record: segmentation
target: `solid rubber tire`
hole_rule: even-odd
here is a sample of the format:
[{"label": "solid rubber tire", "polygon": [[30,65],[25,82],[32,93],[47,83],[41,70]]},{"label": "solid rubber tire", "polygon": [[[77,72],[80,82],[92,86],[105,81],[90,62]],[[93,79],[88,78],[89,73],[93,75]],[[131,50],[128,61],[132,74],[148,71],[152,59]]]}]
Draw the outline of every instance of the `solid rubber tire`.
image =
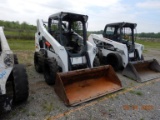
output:
[{"label": "solid rubber tire", "polygon": [[14,65],[12,75],[13,73],[13,86],[14,92],[13,99],[13,103],[17,103],[22,102],[27,100],[29,94],[28,79],[28,75],[27,77],[25,66],[21,64],[16,64],[18,65]]},{"label": "solid rubber tire", "polygon": [[44,62],[44,76],[45,80],[48,85],[52,85],[55,84],[56,75],[58,70],[58,66],[55,58],[46,58]]},{"label": "solid rubber tire", "polygon": [[14,64],[19,64],[18,59],[16,54],[13,54],[14,58]]},{"label": "solid rubber tire", "polygon": [[111,53],[107,55],[106,60],[106,64],[107,64],[111,65],[114,69],[116,71],[120,70],[122,67],[122,59],[120,55],[116,53]]},{"label": "solid rubber tire", "polygon": [[141,56],[141,60],[145,60],[144,59],[143,53]]},{"label": "solid rubber tire", "polygon": [[40,52],[35,52],[34,55],[34,63],[35,69],[38,73],[42,73],[43,71],[44,57],[44,55]]},{"label": "solid rubber tire", "polygon": [[95,56],[93,63],[93,67],[96,67],[100,66],[100,62],[97,56]]}]

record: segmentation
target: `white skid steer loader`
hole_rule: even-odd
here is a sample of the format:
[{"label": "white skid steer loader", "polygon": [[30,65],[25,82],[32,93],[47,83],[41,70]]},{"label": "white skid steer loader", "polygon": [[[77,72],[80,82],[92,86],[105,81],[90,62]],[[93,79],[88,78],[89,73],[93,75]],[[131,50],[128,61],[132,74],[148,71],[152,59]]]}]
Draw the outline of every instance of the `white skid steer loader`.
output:
[{"label": "white skid steer loader", "polygon": [[12,105],[27,100],[29,93],[28,84],[28,80],[25,67],[21,64],[18,64],[18,60],[16,55],[11,51],[5,36],[3,31],[3,27],[0,27],[0,113],[10,111],[12,107]]},{"label": "white skid steer loader", "polygon": [[95,67],[99,65],[99,61],[96,56],[97,52],[97,47],[90,43],[86,41],[87,32],[86,29],[86,23],[88,19],[88,16],[79,14],[65,12],[61,12],[56,14],[51,15],[48,20],[47,24],[41,20],[37,20],[37,32],[35,35],[35,44],[36,48],[35,52],[34,57],[35,68],[37,72],[43,72],[46,83],[50,85],[54,84],[55,91],[57,94],[65,103],[67,105],[73,106],[81,103],[101,96],[122,89],[121,83],[111,66],[107,66]]},{"label": "white skid steer loader", "polygon": [[156,59],[150,60],[144,60],[143,53],[144,46],[141,44],[135,43],[134,29],[136,28],[137,24],[133,23],[121,22],[119,23],[114,23],[108,24],[106,25],[102,35],[91,34],[88,39],[92,44],[97,44],[95,45],[99,48],[97,56],[100,60],[101,65],[102,64],[107,64],[112,65],[112,66],[115,70],[119,70],[123,68],[122,74],[126,76],[139,82],[143,82],[154,79],[160,77],[160,66]]}]

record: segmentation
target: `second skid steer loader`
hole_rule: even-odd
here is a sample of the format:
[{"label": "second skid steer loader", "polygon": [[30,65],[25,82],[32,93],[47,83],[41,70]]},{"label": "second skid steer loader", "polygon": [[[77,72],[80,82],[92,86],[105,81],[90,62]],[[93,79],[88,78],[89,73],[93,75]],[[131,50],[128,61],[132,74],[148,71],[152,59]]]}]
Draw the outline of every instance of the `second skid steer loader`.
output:
[{"label": "second skid steer loader", "polygon": [[157,60],[153,59],[154,60],[144,60],[143,55],[143,51],[144,47],[142,44],[136,43],[135,42],[134,30],[138,24],[125,22],[121,22],[119,23],[115,23],[107,24],[103,32],[103,36],[101,35],[91,34],[89,37],[89,42],[96,45],[99,49],[99,51],[97,55],[100,60],[102,64],[107,64],[112,65],[112,67],[116,70],[120,70],[121,68],[125,68],[122,72],[122,74],[126,76],[139,82],[143,82],[154,79],[160,77],[160,66]]},{"label": "second skid steer loader", "polygon": [[73,106],[109,93],[111,93],[121,89],[122,87],[121,83],[111,66],[103,66],[99,67],[99,61],[96,55],[97,51],[97,47],[86,41],[87,32],[86,29],[86,23],[89,16],[78,14],[65,12],[61,12],[56,14],[51,15],[48,20],[48,26],[41,20],[37,20],[37,32],[35,35],[35,44],[36,48],[35,52],[34,57],[35,68],[37,72],[43,72],[45,80],[49,85],[54,84],[55,91],[57,94],[65,103],[67,105]]}]

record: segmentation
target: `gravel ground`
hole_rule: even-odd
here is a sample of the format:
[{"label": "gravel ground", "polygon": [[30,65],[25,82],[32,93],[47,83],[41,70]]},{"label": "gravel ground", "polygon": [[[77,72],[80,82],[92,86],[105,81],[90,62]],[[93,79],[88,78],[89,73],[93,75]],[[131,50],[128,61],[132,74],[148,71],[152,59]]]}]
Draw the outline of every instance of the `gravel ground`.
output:
[{"label": "gravel ground", "polygon": [[[116,72],[121,81],[124,89],[115,93],[107,95],[85,103],[79,105],[74,107],[68,107],[64,105],[64,104],[54,92],[53,86],[48,86],[45,82],[42,74],[38,74],[35,70],[33,64],[33,56],[29,56],[29,60],[26,61],[27,71],[29,79],[30,95],[27,102],[21,104],[14,107],[12,111],[6,114],[0,115],[0,120],[47,120],[51,119],[66,120],[125,120],[123,119],[130,120],[160,120],[160,101],[159,103],[160,97],[160,79],[157,79],[143,83],[138,83],[125,77],[121,75],[121,72]],[[160,62],[160,50],[151,49],[144,52],[144,56],[146,60],[155,58]],[[15,51],[19,56],[24,51]],[[24,63],[23,58],[19,59]],[[33,54],[33,51],[28,53]]]}]

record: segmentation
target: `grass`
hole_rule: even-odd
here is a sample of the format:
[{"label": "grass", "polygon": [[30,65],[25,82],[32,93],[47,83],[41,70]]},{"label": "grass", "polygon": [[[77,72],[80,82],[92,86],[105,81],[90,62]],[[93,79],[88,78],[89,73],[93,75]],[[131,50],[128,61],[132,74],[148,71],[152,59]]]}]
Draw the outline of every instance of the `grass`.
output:
[{"label": "grass", "polygon": [[130,93],[140,96],[144,95],[143,94],[143,93],[139,91],[135,91],[131,90]]},{"label": "grass", "polygon": [[137,43],[143,44],[145,48],[151,48],[160,49],[160,42],[147,41],[141,40],[136,40]]},{"label": "grass", "polygon": [[109,109],[109,112],[113,112],[113,109]]},{"label": "grass", "polygon": [[19,110],[23,113],[26,113],[27,111],[27,109],[23,108],[22,108]]},{"label": "grass", "polygon": [[36,116],[36,114],[37,113],[33,112],[32,111],[31,116]]},{"label": "grass", "polygon": [[17,35],[17,37],[19,33],[16,31],[4,31],[5,35],[14,35],[12,36]]},{"label": "grass", "polygon": [[45,102],[42,106],[44,110],[46,110],[49,114],[54,108],[53,103],[51,103]]},{"label": "grass", "polygon": [[15,39],[20,38],[21,40],[21,38],[25,39],[30,38],[34,38],[35,32],[36,31],[32,31],[26,30],[28,31],[21,30],[23,31],[14,30],[16,31],[4,31],[6,37],[9,38],[17,38]]},{"label": "grass", "polygon": [[34,50],[35,49],[34,45],[35,47],[34,43],[35,45],[34,40],[17,40],[11,39],[9,40],[8,41],[9,45],[12,51],[13,50]]},{"label": "grass", "polygon": [[[8,42],[9,44],[11,49],[14,50],[34,50],[35,49],[34,45],[34,43],[35,45],[34,40],[23,40],[9,39]],[[147,48],[151,48],[160,49],[159,45],[160,47],[160,42],[145,41],[143,40],[137,40],[136,42],[144,45],[146,49]],[[144,52],[148,52],[147,51],[145,48]]]},{"label": "grass", "polygon": [[144,118],[139,119],[142,120],[144,120]]},{"label": "grass", "polygon": [[34,35],[36,31],[20,31],[16,30],[18,31],[4,31],[5,35],[14,35],[12,36],[17,35],[15,36],[24,35],[30,35],[34,36]]},{"label": "grass", "polygon": [[34,54],[34,49],[33,51],[29,50],[24,50],[26,51],[12,51],[17,55],[19,63],[22,63],[27,65],[28,66],[32,65],[33,64]]},{"label": "grass", "polygon": [[144,48],[143,53],[148,53],[148,51],[149,50],[145,49]]},{"label": "grass", "polygon": [[16,111],[12,111],[12,116],[18,115],[17,114],[17,112]]},{"label": "grass", "polygon": [[36,113],[34,112],[30,112],[26,115],[29,116],[34,116],[32,117],[36,116]]},{"label": "grass", "polygon": [[132,82],[131,81],[130,86],[134,86],[134,83]]}]

